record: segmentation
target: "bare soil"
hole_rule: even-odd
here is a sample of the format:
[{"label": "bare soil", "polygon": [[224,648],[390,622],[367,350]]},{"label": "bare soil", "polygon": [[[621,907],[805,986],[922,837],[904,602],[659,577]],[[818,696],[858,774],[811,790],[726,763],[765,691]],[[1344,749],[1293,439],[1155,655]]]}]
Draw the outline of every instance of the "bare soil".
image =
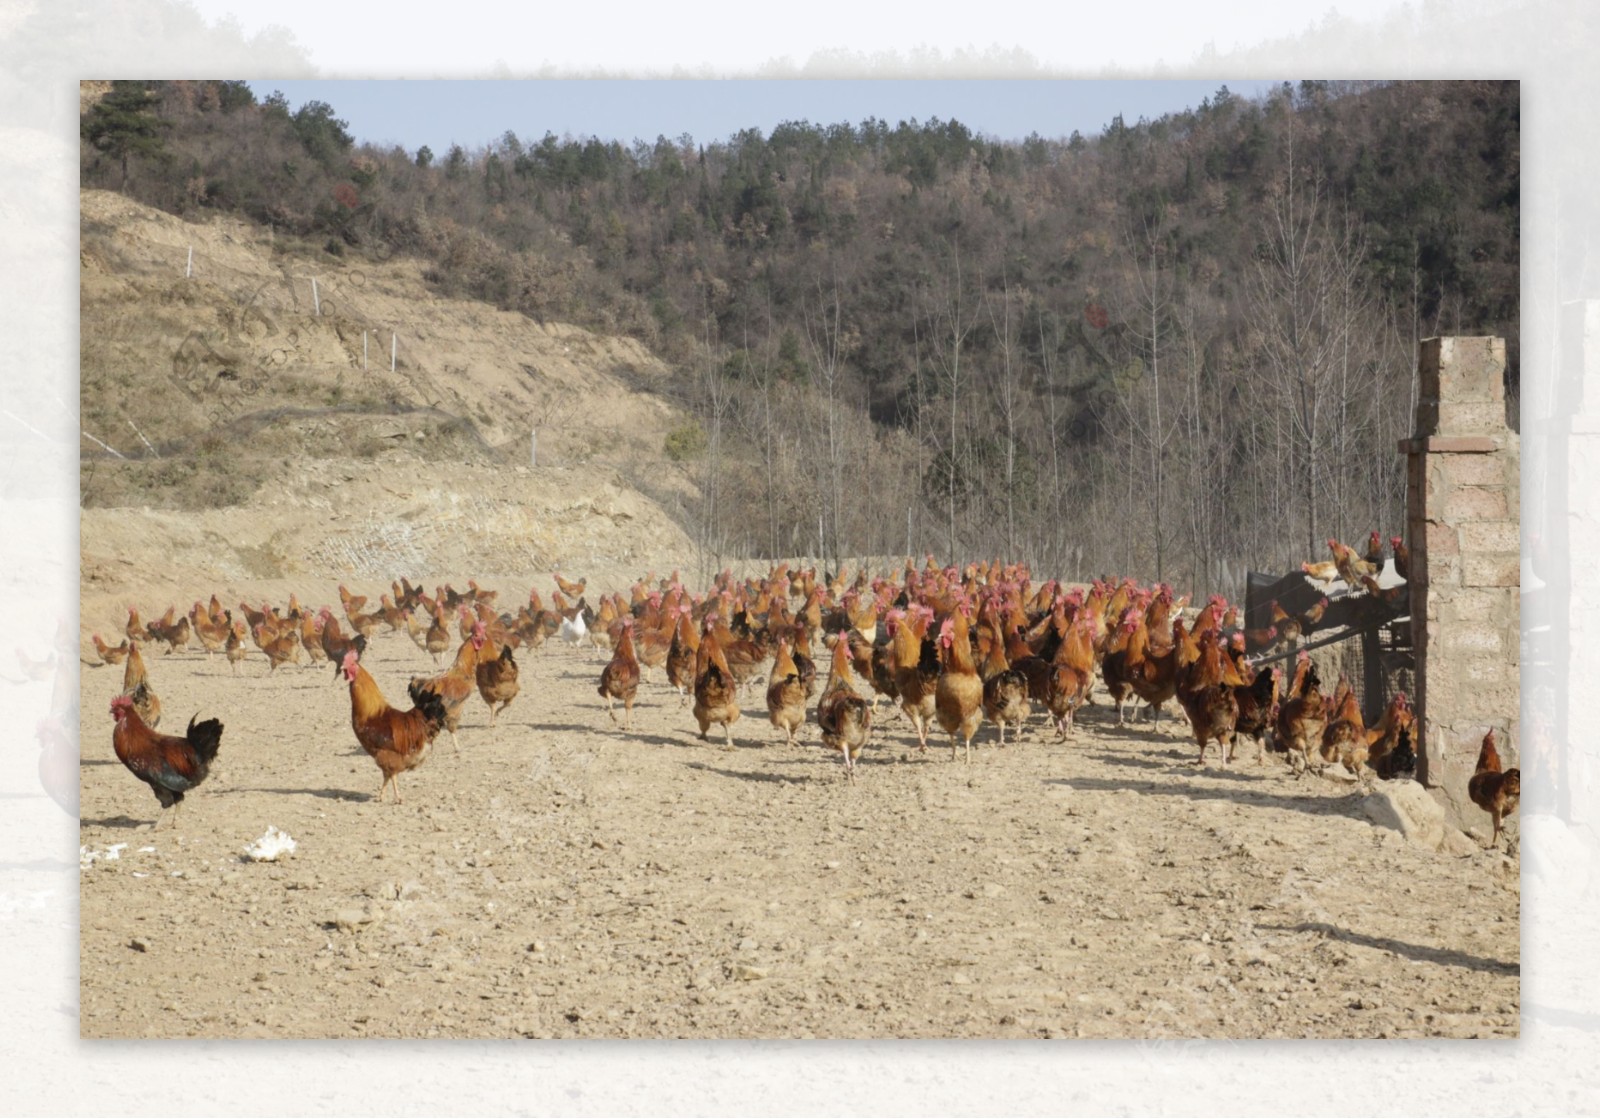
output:
[{"label": "bare soil", "polygon": [[[856,786],[820,748],[814,723],[791,750],[766,721],[761,688],[748,686],[732,752],[697,740],[692,717],[658,671],[642,687],[631,734],[611,726],[595,689],[605,652],[564,648],[522,654],[522,693],[493,730],[480,699],[469,700],[457,754],[443,737],[423,766],[403,777],[404,804],[374,803],[381,776],[350,731],[348,691],[327,665],[268,673],[258,652],[234,679],[222,658],[153,652],[148,667],[170,733],[196,712],[226,724],[219,764],[171,828],[149,831],[158,803],[112,754],[108,701],[120,687],[121,668],[84,669],[82,718],[81,1029],[84,1037],[1503,1037],[1519,1033],[1519,864],[1498,851],[1455,856],[1423,850],[1362,818],[1350,787],[1255,761],[1253,744],[1230,767],[1198,766],[1177,721],[1116,729],[1102,698],[1063,744],[1037,715],[1021,744],[997,749],[990,727],[970,768],[939,743],[920,755],[908,725],[884,706]],[[433,663],[402,634],[383,634],[368,652],[369,667],[392,701]],[[271,825],[289,832],[299,848],[277,862],[245,862],[241,851]],[[83,622],[118,630],[110,595]],[[281,582],[233,588],[281,600]],[[501,593],[520,600],[527,584],[505,579]]]}]

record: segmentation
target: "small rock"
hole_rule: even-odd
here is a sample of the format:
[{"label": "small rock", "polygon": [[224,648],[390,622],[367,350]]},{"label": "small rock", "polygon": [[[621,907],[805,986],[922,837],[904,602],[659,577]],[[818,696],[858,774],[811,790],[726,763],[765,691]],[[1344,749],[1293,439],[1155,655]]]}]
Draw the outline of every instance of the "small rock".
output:
[{"label": "small rock", "polygon": [[134,937],[129,942],[128,947],[136,951],[143,953],[149,951],[149,943],[146,939],[139,937]]},{"label": "small rock", "polygon": [[736,979],[743,981],[751,981],[767,978],[770,973],[770,968],[743,964],[735,964],[732,969],[732,976]]},{"label": "small rock", "polygon": [[745,937],[740,940],[737,945],[738,950],[743,951],[749,951],[753,950],[757,947],[757,943],[753,938]]},{"label": "small rock", "polygon": [[987,882],[982,888],[983,895],[991,898],[998,897],[1006,893],[1006,887],[994,882]]},{"label": "small rock", "polygon": [[973,981],[965,972],[957,971],[951,974],[951,983],[957,985],[971,985]]}]

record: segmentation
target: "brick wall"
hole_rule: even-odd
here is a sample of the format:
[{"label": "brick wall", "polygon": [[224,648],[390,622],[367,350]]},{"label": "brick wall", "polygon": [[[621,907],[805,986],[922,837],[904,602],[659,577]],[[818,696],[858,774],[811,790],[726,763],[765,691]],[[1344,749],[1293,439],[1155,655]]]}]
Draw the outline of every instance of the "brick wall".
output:
[{"label": "brick wall", "polygon": [[1490,337],[1447,337],[1424,340],[1419,347],[1420,386],[1415,437],[1401,445],[1409,457],[1408,542],[1412,552],[1411,611],[1417,666],[1417,701],[1423,728],[1417,778],[1436,792],[1462,823],[1478,823],[1482,814],[1465,795],[1484,732],[1494,726],[1505,766],[1516,765],[1520,726],[1519,437],[1505,425],[1504,340]]}]

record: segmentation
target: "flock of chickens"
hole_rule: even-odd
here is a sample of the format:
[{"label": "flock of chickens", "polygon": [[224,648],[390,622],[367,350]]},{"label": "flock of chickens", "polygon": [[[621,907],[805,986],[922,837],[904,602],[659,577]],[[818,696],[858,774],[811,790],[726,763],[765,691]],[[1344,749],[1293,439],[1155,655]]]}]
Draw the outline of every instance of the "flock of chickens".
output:
[{"label": "flock of chickens", "polygon": [[[1055,579],[1034,587],[1026,566],[990,562],[940,569],[930,556],[920,569],[909,559],[899,578],[873,577],[865,567],[851,580],[779,564],[761,577],[738,581],[725,569],[704,594],[692,594],[677,577],[647,577],[589,607],[584,584],[557,576],[550,608],[535,589],[515,614],[496,610],[496,591],[439,587],[432,596],[401,578],[370,612],[365,598],[338,587],[344,623],[328,607],[307,610],[291,595],[287,608],[241,605],[238,619],[216,599],[145,624],[132,608],[120,646],[92,638],[103,661],[126,664],[122,693],[112,703],[116,756],[153,789],[165,812],[205,779],[223,730],[216,719],[190,723],[183,737],[157,733],[161,706],[149,680],[140,644],[163,643],[173,652],[197,638],[209,655],[223,653],[237,673],[252,644],[267,657],[270,672],[287,663],[330,661],[349,686],[353,734],[382,772],[379,800],[391,789],[400,803],[399,774],[422,763],[440,733],[454,734],[474,690],[488,707],[490,726],[519,693],[518,649],[535,649],[553,638],[612,649],[596,685],[613,723],[628,731],[644,671],[661,667],[704,739],[718,725],[728,750],[741,713],[740,690],[765,672],[767,715],[791,746],[808,717],[815,717],[823,747],[837,753],[851,783],[882,698],[905,715],[924,753],[935,724],[969,763],[983,722],[1019,736],[1036,704],[1044,708],[1059,740],[1065,739],[1099,680],[1116,707],[1119,726],[1129,700],[1142,700],[1157,717],[1169,699],[1184,710],[1203,765],[1211,742],[1226,766],[1240,734],[1255,740],[1257,765],[1268,750],[1285,755],[1296,772],[1342,764],[1364,786],[1413,771],[1415,717],[1403,692],[1392,699],[1376,726],[1366,727],[1351,683],[1342,677],[1329,697],[1306,650],[1300,650],[1286,687],[1280,668],[1253,666],[1245,650],[1296,642],[1308,623],[1296,618],[1264,635],[1241,630],[1239,610],[1217,595],[1189,615],[1169,585],[1143,587],[1129,579],[1068,589]],[[383,631],[404,632],[438,663],[454,648],[448,669],[407,682],[409,709],[394,708],[360,660],[370,640]],[[1469,792],[1495,819],[1494,844],[1521,788],[1517,769],[1501,773],[1491,731]],[[1334,573],[1353,586],[1372,580],[1371,561],[1332,541]],[[1396,566],[1404,575],[1404,545],[1395,539]],[[1308,577],[1323,578],[1319,565],[1306,565]]]}]

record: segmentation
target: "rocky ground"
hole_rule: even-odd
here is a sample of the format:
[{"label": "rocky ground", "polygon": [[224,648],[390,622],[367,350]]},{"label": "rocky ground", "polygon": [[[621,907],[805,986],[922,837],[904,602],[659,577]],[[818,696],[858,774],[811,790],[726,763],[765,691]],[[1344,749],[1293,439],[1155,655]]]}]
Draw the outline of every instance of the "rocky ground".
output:
[{"label": "rocky ground", "polygon": [[[998,749],[988,728],[970,768],[937,744],[921,756],[908,726],[885,707],[855,787],[818,745],[814,724],[792,750],[766,722],[761,688],[748,688],[732,751],[696,740],[693,720],[658,672],[643,687],[631,734],[612,727],[593,688],[607,653],[563,648],[522,654],[522,693],[493,730],[481,700],[469,701],[456,754],[445,737],[422,767],[404,777],[404,805],[374,803],[381,775],[350,732],[348,692],[326,665],[268,673],[257,653],[236,677],[198,652],[148,658],[168,732],[197,712],[226,723],[219,766],[169,830],[146,831],[159,805],[113,756],[107,703],[120,687],[120,667],[82,670],[81,1030],[84,1037],[1314,1037],[1516,1037],[1520,978],[1518,859],[1466,845],[1435,852],[1371,821],[1373,806],[1340,781],[1293,777],[1281,762],[1192,765],[1192,749],[1171,716],[1159,727],[1115,728],[1102,701],[1063,744],[1037,719],[1020,745]],[[391,700],[432,662],[402,635],[380,635],[366,659]],[[298,848],[276,862],[246,862],[241,851],[272,826],[290,833]],[[84,628],[118,629],[110,601],[85,609]]]}]

